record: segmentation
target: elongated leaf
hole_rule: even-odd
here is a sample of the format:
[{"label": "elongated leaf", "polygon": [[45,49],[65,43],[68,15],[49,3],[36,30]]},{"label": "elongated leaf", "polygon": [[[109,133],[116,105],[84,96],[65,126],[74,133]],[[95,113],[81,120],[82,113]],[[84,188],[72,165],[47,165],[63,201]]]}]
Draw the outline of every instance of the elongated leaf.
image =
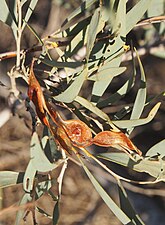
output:
[{"label": "elongated leaf", "polygon": [[121,208],[126,215],[130,218],[131,218],[134,224],[137,225],[145,225],[140,218],[133,208],[129,200],[126,192],[120,181],[118,181],[118,188],[119,192],[120,204]]},{"label": "elongated leaf", "polygon": [[[140,86],[137,93],[133,108],[131,115],[130,120],[137,119],[139,119],[142,113],[145,106],[147,90],[146,89],[146,82],[145,75],[144,71],[143,66],[136,50],[135,49],[137,57],[139,63],[141,76],[140,85]],[[129,135],[133,130],[133,128],[132,128],[128,130]]]},{"label": "elongated leaf", "polygon": [[152,0],[152,1],[149,8],[148,9],[147,13],[148,17],[150,17],[159,16],[164,14],[165,5],[165,1],[163,0]]},{"label": "elongated leaf", "polygon": [[159,156],[162,158],[165,156],[165,139],[161,141],[153,146],[147,151],[146,156],[150,157]]},{"label": "elongated leaf", "polygon": [[133,224],[130,219],[131,218],[128,218],[126,214],[122,211],[112,199],[105,191],[99,183],[81,160],[82,165],[84,169],[90,180],[99,194],[106,204],[110,209],[116,216],[121,222],[122,224],[133,225]]},{"label": "elongated leaf", "polygon": [[132,127],[143,125],[150,122],[155,116],[161,104],[160,102],[156,104],[152,109],[146,118],[131,120],[124,120],[116,121],[112,121],[115,125],[121,128],[126,128],[128,129]]},{"label": "elongated leaf", "polygon": [[84,82],[87,78],[88,74],[87,68],[82,71],[82,72],[68,88],[62,93],[57,96],[54,97],[55,100],[63,102],[68,103],[72,102],[76,97],[78,94]]},{"label": "elongated leaf", "polygon": [[[120,1],[118,5],[118,9],[117,16],[115,22],[109,21],[110,22],[109,26],[113,28],[114,26],[114,37],[110,39],[112,43],[113,44],[107,44],[107,42],[99,42],[95,44],[92,54],[92,59],[94,58],[90,64],[95,65],[99,65],[103,63],[104,61],[104,64],[111,61],[111,67],[116,67],[120,65],[121,60],[121,56],[124,52],[123,45],[124,47],[125,41],[125,16],[126,12],[125,8],[126,4],[125,0],[124,1]],[[102,89],[102,93],[104,93],[110,82],[105,82],[104,84],[100,85],[100,89]],[[108,12],[108,16],[113,13],[111,8],[111,4],[113,5],[114,2],[110,2],[110,8],[107,8]],[[104,16],[104,12],[103,10],[103,15],[104,24],[108,18],[105,17],[107,17],[107,13],[106,11]],[[94,87],[92,92],[93,96],[97,96],[101,97],[97,94],[97,89],[96,91]]]},{"label": "elongated leaf", "polygon": [[116,18],[113,28],[113,32],[118,32],[121,38],[125,38],[126,36],[126,0],[121,0],[123,1],[119,1],[119,2],[116,14]]},{"label": "elongated leaf", "polygon": [[62,26],[62,27],[68,23],[66,22],[68,22],[82,12],[83,12],[88,8],[94,3],[97,1],[95,0],[87,0],[83,2],[80,7],[76,8],[67,18],[64,22]]},{"label": "elongated leaf", "polygon": [[[111,78],[108,80],[100,81],[99,86],[98,83],[94,83],[94,85],[92,91],[92,102],[97,103],[99,99],[104,93],[111,82],[112,80]],[[120,41],[118,36],[114,45],[113,45],[109,48],[111,53],[115,55],[118,51],[121,45],[122,46],[123,44],[123,42],[120,38]],[[121,62],[121,56],[120,56],[116,58],[115,58],[111,61],[112,60],[108,61],[107,62],[110,69],[110,65],[113,69],[115,67],[119,67],[119,66]],[[109,56],[109,53],[108,54]]]},{"label": "elongated leaf", "polygon": [[94,75],[88,79],[92,80],[96,80],[95,81],[93,88],[93,91],[96,91],[92,93],[97,93],[97,96],[102,96],[104,92],[111,82],[113,78],[119,75],[123,72],[124,72],[125,69],[118,67],[120,68],[114,68],[108,69],[104,71],[105,70],[102,70],[95,75]]},{"label": "elongated leaf", "polygon": [[134,26],[142,17],[149,7],[151,2],[153,1],[151,0],[141,0],[127,13],[126,18],[126,33],[127,35]]},{"label": "elongated leaf", "polygon": [[[29,193],[25,193],[20,202],[19,203],[20,207],[22,205],[24,205],[32,200],[32,198]],[[17,213],[16,218],[15,225],[20,225],[20,223],[24,215],[25,211],[26,210],[19,210]]]},{"label": "elongated leaf", "polygon": [[104,100],[101,101],[96,105],[100,108],[102,108],[112,104],[116,102],[121,99],[121,98],[125,96],[126,93],[128,93],[134,84],[134,77],[132,77],[127,81],[126,81],[124,85],[115,93],[111,95],[111,96]]},{"label": "elongated leaf", "polygon": [[[155,160],[153,159],[151,160],[147,158],[140,159],[140,158],[141,157],[137,156],[139,159],[137,162],[134,161],[130,159],[130,158],[127,154],[123,153],[119,153],[115,152],[116,153],[110,152],[112,153],[103,153],[98,155],[99,158],[102,158],[106,160],[111,161],[126,167],[130,167],[129,168],[138,172],[143,172],[147,173],[156,178],[158,178],[160,175],[161,173],[161,180],[164,181],[165,181],[165,161],[162,162],[157,160],[156,158]],[[163,168],[163,173],[162,171]]]},{"label": "elongated leaf", "polygon": [[18,172],[8,171],[0,171],[0,188],[2,188],[17,184],[17,181],[19,173]]},{"label": "elongated leaf", "polygon": [[58,223],[59,217],[59,202],[58,200],[54,207],[53,214],[53,225],[56,225]]},{"label": "elongated leaf", "polygon": [[40,59],[42,62],[43,63],[49,66],[53,67],[62,68],[67,67],[72,68],[76,68],[83,65],[83,64],[82,62],[78,62],[78,61],[76,62],[72,61],[74,62],[61,62],[53,60],[51,60],[44,58],[46,59]]},{"label": "elongated leaf", "polygon": [[98,108],[92,103],[84,98],[83,97],[77,96],[75,99],[75,101],[79,103],[87,109],[99,116],[101,118],[107,121],[111,120],[110,119],[107,114],[102,111]]},{"label": "elongated leaf", "polygon": [[105,80],[109,80],[111,79],[112,81],[113,77],[114,77],[119,75],[125,71],[126,69],[126,67],[119,67],[113,68],[114,67],[106,69],[103,70],[103,69],[97,72],[96,74],[89,77],[88,80],[90,80],[98,82],[98,86],[99,85],[99,81]]},{"label": "elongated leaf", "polygon": [[45,126],[44,129],[44,137],[42,139],[42,143],[45,138],[45,143],[44,147],[42,144],[45,153],[51,163],[52,162],[55,160],[56,161],[61,158],[62,158],[61,153],[57,148],[57,145],[53,137],[52,136],[51,132],[49,131],[48,127]]},{"label": "elongated leaf", "polygon": [[100,16],[100,10],[98,9],[96,9],[94,15],[92,16],[91,23],[90,23],[87,35],[88,39],[87,37],[87,47],[86,58],[88,62],[89,57],[95,41],[98,29],[99,22]]},{"label": "elongated leaf", "polygon": [[15,38],[16,38],[17,27],[16,14],[16,1],[13,1],[12,9],[9,9],[7,4],[5,0],[1,0],[0,5],[0,20],[5,23],[12,28]]},{"label": "elongated leaf", "polygon": [[32,137],[31,144],[31,159],[30,163],[31,163],[33,168],[37,171],[42,172],[47,172],[52,170],[59,166],[63,161],[64,160],[59,160],[58,162],[54,163],[50,163],[50,162],[45,155],[41,147],[37,133],[34,133]]},{"label": "elongated leaf", "polygon": [[35,8],[38,1],[39,0],[31,0],[29,5],[25,16],[24,21],[22,28],[23,29],[24,29],[29,20],[31,16],[34,11],[34,7]]},{"label": "elongated leaf", "polygon": [[24,22],[32,33],[34,35],[41,45],[45,45],[44,44],[42,40],[37,33],[33,27],[25,21]]}]

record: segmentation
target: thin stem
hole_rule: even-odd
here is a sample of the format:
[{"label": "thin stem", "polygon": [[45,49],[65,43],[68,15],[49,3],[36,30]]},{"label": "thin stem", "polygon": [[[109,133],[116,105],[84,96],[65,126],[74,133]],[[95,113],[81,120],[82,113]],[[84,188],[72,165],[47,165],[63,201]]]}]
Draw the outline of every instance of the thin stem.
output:
[{"label": "thin stem", "polygon": [[63,149],[61,150],[64,161],[64,163],[61,170],[60,174],[57,180],[59,184],[59,189],[58,187],[59,191],[59,199],[61,197],[62,189],[62,184],[65,171],[67,167],[67,160],[65,151]]},{"label": "thin stem", "polygon": [[21,0],[17,0],[17,7],[18,19],[18,23],[17,38],[16,43],[17,51],[16,66],[17,70],[18,69],[20,68],[21,54],[20,55],[21,49],[21,44],[22,28],[22,5]]},{"label": "thin stem", "polygon": [[[154,184],[160,182],[165,180],[161,179],[158,178],[153,181],[137,181],[129,179],[128,179],[117,174],[111,170],[104,164],[100,161],[93,155],[84,148],[81,148],[82,151],[90,158],[91,158],[97,163],[105,170],[115,178],[117,182],[121,180],[124,181],[131,183],[138,184]],[[80,156],[78,153],[77,156],[80,160],[81,162]]]}]

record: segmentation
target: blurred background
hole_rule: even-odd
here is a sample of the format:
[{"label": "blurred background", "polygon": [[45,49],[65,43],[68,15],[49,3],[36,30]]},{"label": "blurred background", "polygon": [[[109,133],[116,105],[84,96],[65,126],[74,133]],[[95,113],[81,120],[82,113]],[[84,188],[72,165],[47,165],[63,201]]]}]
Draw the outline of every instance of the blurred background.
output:
[{"label": "blurred background", "polygon": [[[0,85],[0,170],[25,171],[29,160],[29,147],[31,135],[31,118],[29,112],[27,112],[23,102],[19,104],[10,92],[10,81],[7,74],[15,63],[15,59],[8,59],[0,62],[0,81],[6,86]],[[85,174],[82,168],[70,161],[64,179],[60,209],[60,218],[59,225],[119,225],[120,223],[104,203],[95,190]],[[165,225],[165,188],[164,183],[144,186],[136,186],[123,183],[126,189],[131,202],[143,221],[148,225]],[[81,1],[49,0],[51,1],[39,0],[29,24],[37,31],[38,35],[42,38],[52,33],[59,28],[61,24],[70,12],[80,5]],[[164,139],[165,129],[165,121],[164,117],[165,109],[163,95],[156,99],[162,101],[161,107],[153,121],[146,125],[136,128],[131,137],[133,141],[144,154],[151,146]],[[159,94],[164,91],[165,83],[165,64],[164,59],[151,55],[146,50],[141,56],[147,79],[147,86],[148,96],[152,97]],[[163,35],[159,35],[158,28],[151,25],[143,27],[137,27],[128,35],[127,40],[128,44],[132,41],[141,54],[141,51],[155,46],[159,47],[160,43],[164,43]],[[0,206],[0,210],[6,209],[5,213],[0,213],[0,225],[10,225],[14,223],[16,212],[9,209],[13,204],[18,203],[23,194],[22,185],[13,186],[1,190]],[[115,201],[118,202],[117,187],[113,178],[105,173],[94,165],[89,165],[92,171]],[[16,47],[12,32],[9,27],[0,21],[0,53],[14,51]],[[106,93],[108,94],[114,93],[117,88],[125,81],[131,72],[131,61],[124,58],[122,64],[126,66],[127,70],[124,76],[114,80]],[[136,95],[137,87],[135,86],[121,101],[119,105],[114,105],[105,111],[112,114],[120,109],[126,104],[131,104],[134,100]],[[111,168],[123,176],[138,180],[151,179],[145,174],[141,174],[135,173],[112,163]],[[22,38],[22,49],[27,49],[38,43],[37,38],[26,28]],[[44,195],[39,201],[40,207],[44,209],[49,213],[52,214],[54,203],[48,195]],[[22,93],[26,93],[27,85],[20,77],[17,81],[17,87]],[[38,213],[37,216],[38,224],[42,225],[51,224],[49,219]],[[153,106],[149,105],[143,116],[146,116]],[[138,1],[128,1],[128,9],[133,4]],[[32,55],[28,55],[27,66],[31,61]],[[16,112],[13,112],[13,102],[17,105]],[[30,217],[26,224],[31,224]],[[24,8],[25,12],[28,0]]]}]

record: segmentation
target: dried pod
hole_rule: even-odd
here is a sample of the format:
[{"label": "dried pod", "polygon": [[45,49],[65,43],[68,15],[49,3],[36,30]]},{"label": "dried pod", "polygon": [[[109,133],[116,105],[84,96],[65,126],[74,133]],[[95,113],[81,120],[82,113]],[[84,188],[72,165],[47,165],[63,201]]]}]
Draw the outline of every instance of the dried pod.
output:
[{"label": "dried pod", "polygon": [[38,116],[42,123],[43,123],[48,126],[49,126],[49,123],[46,117],[46,113],[47,109],[46,103],[44,98],[42,90],[39,83],[36,78],[33,71],[34,60],[31,65],[29,79],[28,95],[30,99],[34,104],[36,109],[36,112]]},{"label": "dried pod", "polygon": [[90,129],[85,123],[80,120],[63,120],[59,114],[57,112],[58,118],[58,125],[59,125],[63,128],[70,139],[73,145],[77,146],[83,146],[83,147],[91,145],[92,135],[92,133]]},{"label": "dried pod", "polygon": [[124,133],[120,132],[108,131],[104,131],[99,133],[93,138],[93,144],[104,147],[114,147],[119,146],[125,150],[130,153],[131,151],[135,151],[136,153],[140,155],[142,154],[141,152]]},{"label": "dried pod", "polygon": [[73,145],[80,146],[84,146],[82,147],[89,146],[91,144],[92,136],[91,130],[90,129],[85,123],[80,120],[74,120],[74,119],[72,120],[62,121],[62,126],[68,136],[73,144]]}]

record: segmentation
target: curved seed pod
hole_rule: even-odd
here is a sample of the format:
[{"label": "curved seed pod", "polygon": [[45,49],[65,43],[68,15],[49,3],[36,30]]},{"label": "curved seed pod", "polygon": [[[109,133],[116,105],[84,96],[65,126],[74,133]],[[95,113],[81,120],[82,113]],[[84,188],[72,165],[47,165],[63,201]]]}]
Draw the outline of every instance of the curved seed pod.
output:
[{"label": "curved seed pod", "polygon": [[47,126],[49,126],[49,123],[46,117],[46,115],[45,111],[47,111],[47,108],[45,100],[43,94],[42,90],[39,83],[36,78],[33,71],[34,61],[35,60],[33,60],[31,65],[29,79],[28,95],[30,99],[34,104],[36,109],[36,112],[38,116],[42,123],[43,123]]},{"label": "curved seed pod", "polygon": [[52,119],[54,122],[58,127],[62,127],[65,131],[67,135],[70,139],[73,145],[78,146],[88,146],[91,144],[92,134],[90,129],[85,123],[80,120],[74,120],[76,119],[70,120],[64,120],[60,115],[55,109],[51,103],[47,102],[46,103],[46,104]]},{"label": "curved seed pod", "polygon": [[55,139],[61,148],[63,148],[67,153],[71,154],[73,150],[76,154],[77,153],[75,149],[73,147],[69,138],[62,127],[57,127],[55,131],[54,129],[54,133],[53,131]]},{"label": "curved seed pod", "polygon": [[62,126],[66,133],[70,139],[73,145],[78,146],[84,146],[82,147],[89,146],[91,144],[92,136],[91,130],[90,129],[85,123],[80,120],[76,120],[72,119],[74,120],[68,120],[64,121],[63,119],[62,124]]},{"label": "curved seed pod", "polygon": [[137,154],[142,155],[141,151],[138,149],[137,148],[125,134],[121,132],[108,131],[104,131],[99,133],[93,138],[93,144],[104,147],[114,147],[119,146],[125,150],[130,153],[131,151],[135,151]]}]

